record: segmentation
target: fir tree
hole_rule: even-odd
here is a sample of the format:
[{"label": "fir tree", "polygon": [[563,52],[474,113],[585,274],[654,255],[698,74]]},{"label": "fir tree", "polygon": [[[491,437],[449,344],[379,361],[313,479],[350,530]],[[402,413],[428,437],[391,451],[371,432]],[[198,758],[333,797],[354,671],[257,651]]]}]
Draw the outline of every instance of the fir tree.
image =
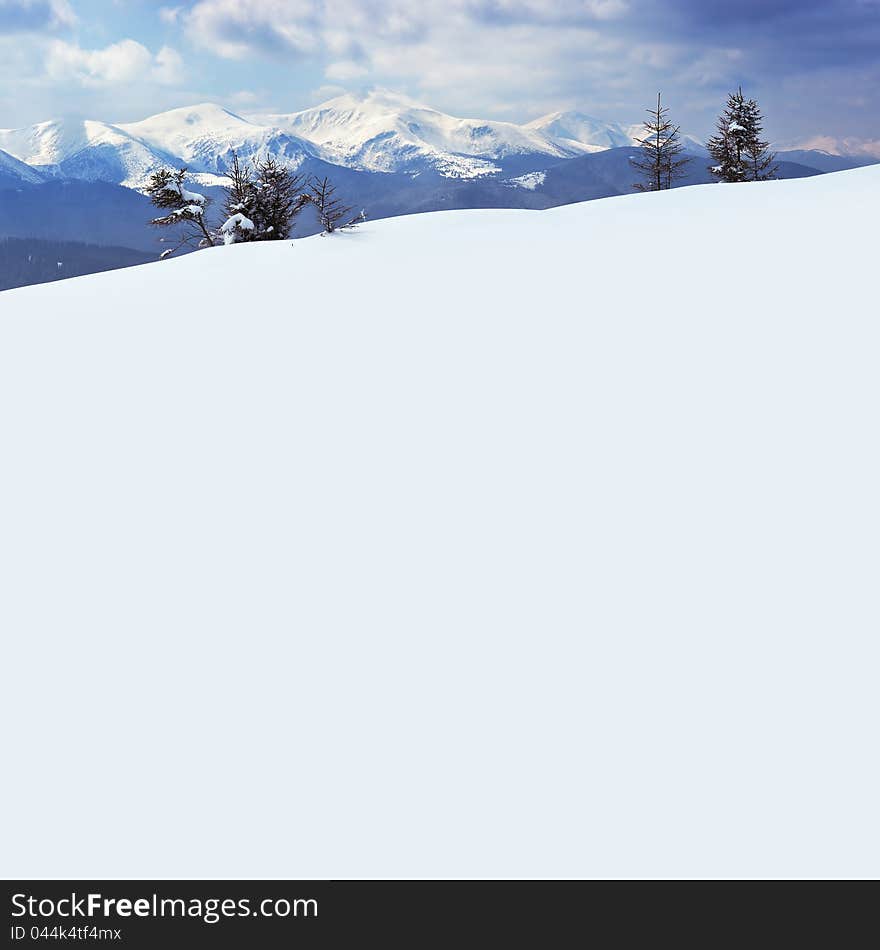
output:
[{"label": "fir tree", "polygon": [[255,163],[255,219],[257,226],[255,240],[284,240],[289,237],[294,225],[295,218],[310,199],[303,192],[304,183],[302,177],[294,174],[271,156]]},{"label": "fir tree", "polygon": [[715,135],[705,144],[716,164],[709,169],[712,174],[721,181],[730,183],[749,180],[747,150],[749,143],[747,105],[740,87],[737,92],[729,95],[725,110],[718,118]]},{"label": "fir tree", "polygon": [[206,222],[206,212],[211,202],[204,195],[189,191],[186,185],[187,168],[175,170],[163,168],[151,175],[146,192],[153,205],[165,213],[149,222],[155,227],[179,227],[177,246],[163,252],[162,257],[167,257],[182,246],[197,247],[212,246],[215,242]]},{"label": "fir tree", "polygon": [[753,99],[749,99],[745,105],[743,116],[743,124],[746,129],[746,144],[743,152],[746,162],[748,180],[756,181],[774,179],[779,168],[775,163],[776,155],[770,151],[769,142],[763,139],[763,117],[757,102]]},{"label": "fir tree", "polygon": [[644,129],[643,138],[637,140],[640,146],[640,155],[633,160],[633,166],[641,172],[644,180],[635,184],[634,189],[641,191],[657,191],[672,188],[675,181],[684,175],[686,166],[690,159],[682,156],[684,148],[679,138],[680,127],[672,125],[668,118],[668,108],[662,106],[659,92],[656,108],[647,110],[650,118],[643,123]]},{"label": "fir tree", "polygon": [[326,177],[322,179],[316,179],[310,183],[309,199],[316,208],[324,233],[331,234],[338,230],[353,228],[366,217],[363,211],[353,218],[349,218],[352,208],[343,204],[339,199],[335,198],[335,187]]}]

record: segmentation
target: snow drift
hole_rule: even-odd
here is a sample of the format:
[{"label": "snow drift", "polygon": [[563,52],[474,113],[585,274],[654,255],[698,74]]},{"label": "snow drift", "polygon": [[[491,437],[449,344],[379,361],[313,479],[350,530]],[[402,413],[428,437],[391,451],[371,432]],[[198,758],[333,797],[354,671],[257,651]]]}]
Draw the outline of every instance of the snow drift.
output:
[{"label": "snow drift", "polygon": [[7,812],[19,816],[4,847],[5,870],[20,876],[218,877],[501,876],[875,876],[880,873],[875,742],[880,518],[875,230],[880,168],[799,181],[700,187],[537,211],[453,212],[382,221],[333,238],[213,249],[187,258],[0,295],[0,622],[8,652],[2,706],[17,776],[4,790]]}]

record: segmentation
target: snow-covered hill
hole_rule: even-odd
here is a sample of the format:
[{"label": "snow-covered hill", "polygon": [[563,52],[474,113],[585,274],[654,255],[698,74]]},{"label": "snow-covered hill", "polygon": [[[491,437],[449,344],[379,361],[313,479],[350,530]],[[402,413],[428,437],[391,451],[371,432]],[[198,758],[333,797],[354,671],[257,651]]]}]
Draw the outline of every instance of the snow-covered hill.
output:
[{"label": "snow-covered hill", "polygon": [[516,156],[539,155],[560,159],[585,153],[590,148],[576,141],[563,141],[540,128],[503,122],[455,118],[388,90],[376,90],[363,95],[344,95],[315,108],[288,115],[256,116],[258,121],[287,130],[320,146],[328,160],[351,167],[375,171],[418,171],[428,168],[448,177],[476,178],[499,171],[497,162]]},{"label": "snow-covered hill", "polygon": [[[379,221],[334,238],[212,249],[178,260],[3,294],[0,306],[0,622],[7,650],[0,716],[28,727],[9,730],[4,754],[27,781],[7,783],[5,867],[20,876],[219,877],[875,877],[880,873],[876,755],[880,506],[875,235],[880,169],[869,168],[805,180],[691,188],[546,210],[453,212]],[[260,802],[235,849],[218,846],[217,832],[257,789]],[[62,777],[66,793],[48,809],[38,791]]]}]

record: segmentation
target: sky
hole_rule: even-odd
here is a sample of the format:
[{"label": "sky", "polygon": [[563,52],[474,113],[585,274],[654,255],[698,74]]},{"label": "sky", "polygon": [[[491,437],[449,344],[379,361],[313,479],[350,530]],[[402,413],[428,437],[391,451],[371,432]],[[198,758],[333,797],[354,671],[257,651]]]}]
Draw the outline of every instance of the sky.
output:
[{"label": "sky", "polygon": [[572,109],[625,124],[639,121],[659,89],[683,130],[702,137],[709,133],[727,92],[740,86],[763,105],[768,135],[778,144],[849,143],[850,150],[880,148],[880,0],[451,0],[195,0],[163,3],[144,0],[0,0],[0,127],[19,127],[46,119],[73,115],[113,122],[131,121],[174,107],[212,101],[238,112],[288,112],[312,106],[344,91],[359,92],[377,85],[398,91],[457,116],[527,121],[552,111]]}]

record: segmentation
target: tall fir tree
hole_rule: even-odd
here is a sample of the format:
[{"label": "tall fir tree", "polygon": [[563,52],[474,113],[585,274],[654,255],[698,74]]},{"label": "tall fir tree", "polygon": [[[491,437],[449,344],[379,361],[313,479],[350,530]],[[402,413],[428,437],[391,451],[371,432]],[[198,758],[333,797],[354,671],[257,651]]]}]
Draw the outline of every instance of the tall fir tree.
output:
[{"label": "tall fir tree", "polygon": [[731,183],[753,180],[754,168],[760,165],[760,161],[753,167],[751,156],[753,150],[758,156],[766,152],[767,144],[760,141],[760,111],[757,112],[757,127],[755,114],[756,106],[752,107],[753,100],[746,101],[740,86],[736,93],[729,94],[725,109],[717,120],[716,133],[705,145],[716,164],[708,169],[719,181]]},{"label": "tall fir tree", "polygon": [[775,154],[770,151],[770,143],[763,139],[763,116],[757,102],[750,98],[745,105],[743,123],[746,129],[746,144],[744,152],[747,168],[747,179],[755,181],[775,179],[778,168]]},{"label": "tall fir tree", "polygon": [[633,166],[642,173],[643,180],[634,185],[635,189],[641,191],[657,191],[672,188],[675,181],[682,177],[691,158],[682,156],[684,148],[679,138],[680,128],[669,121],[667,108],[662,105],[660,92],[658,94],[656,108],[648,109],[649,119],[643,123],[643,137],[637,140],[640,146],[639,156],[633,160]]}]

